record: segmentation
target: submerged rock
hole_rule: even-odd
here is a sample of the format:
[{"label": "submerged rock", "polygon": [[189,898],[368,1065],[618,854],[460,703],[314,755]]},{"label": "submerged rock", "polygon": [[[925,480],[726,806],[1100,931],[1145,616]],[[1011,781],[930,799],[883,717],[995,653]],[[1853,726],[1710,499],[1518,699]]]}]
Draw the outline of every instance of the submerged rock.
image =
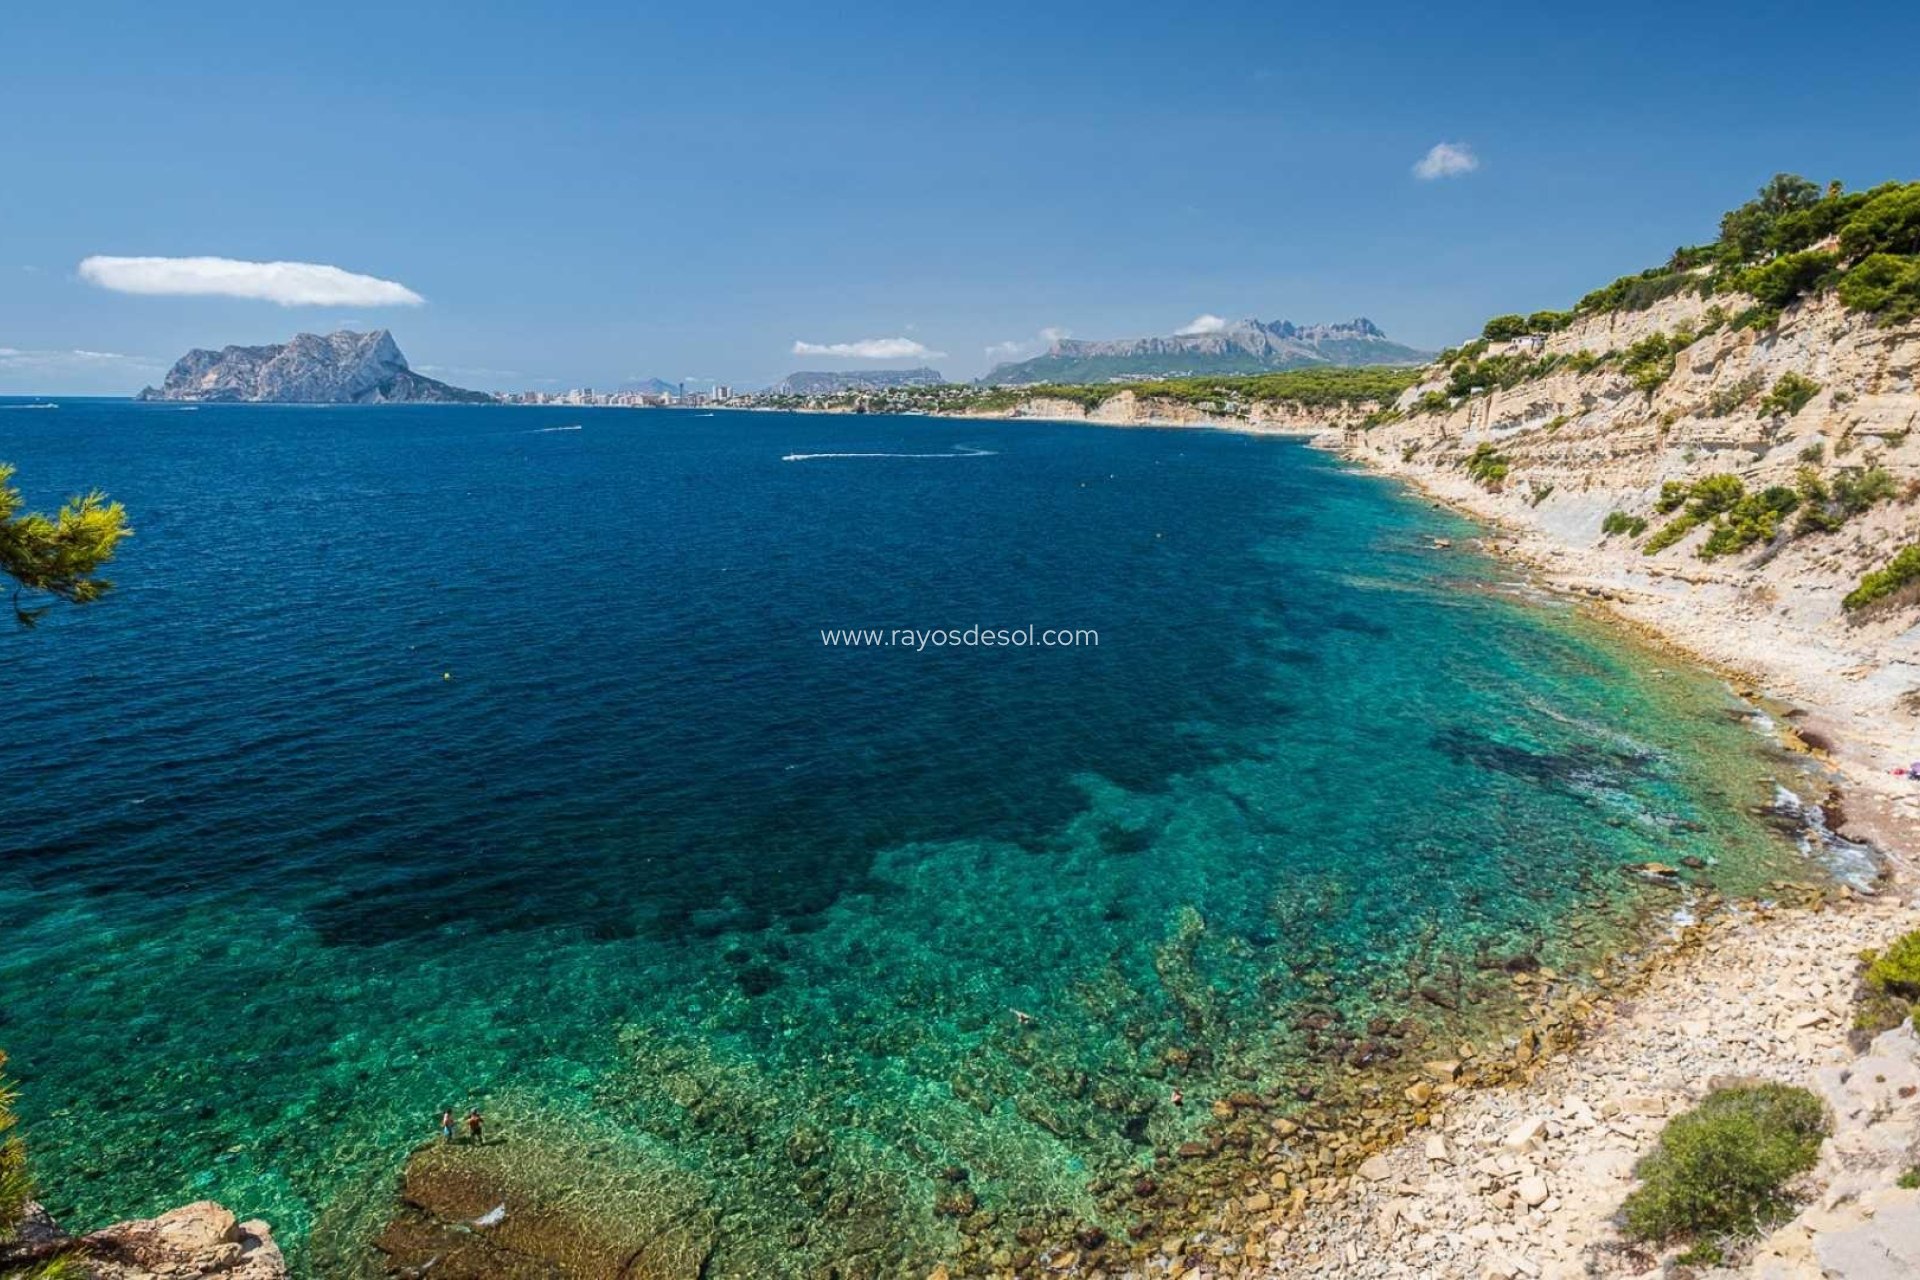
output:
[{"label": "submerged rock", "polygon": [[622,1280],[693,1280],[704,1273],[714,1245],[714,1223],[704,1210],[663,1195],[651,1214],[614,1213],[582,1196],[564,1178],[564,1165],[547,1172],[545,1153],[506,1146],[431,1145],[416,1151],[405,1169],[397,1213],[374,1243],[392,1277],[432,1276],[434,1280],[555,1280],[564,1277]]}]

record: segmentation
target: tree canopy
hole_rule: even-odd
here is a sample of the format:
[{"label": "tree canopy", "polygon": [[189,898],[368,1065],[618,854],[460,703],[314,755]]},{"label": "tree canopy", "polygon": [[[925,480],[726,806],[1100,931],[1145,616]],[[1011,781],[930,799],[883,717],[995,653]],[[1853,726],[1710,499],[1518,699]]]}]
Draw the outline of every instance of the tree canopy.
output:
[{"label": "tree canopy", "polygon": [[[111,560],[120,541],[131,534],[123,506],[97,491],[72,498],[52,517],[39,512],[23,512],[23,497],[12,483],[15,467],[0,462],[0,571],[16,583],[10,598],[17,622],[30,628],[55,600],[81,605],[94,601],[110,589],[111,583],[98,576],[102,566]],[[47,603],[33,604],[34,597],[50,597]]]}]

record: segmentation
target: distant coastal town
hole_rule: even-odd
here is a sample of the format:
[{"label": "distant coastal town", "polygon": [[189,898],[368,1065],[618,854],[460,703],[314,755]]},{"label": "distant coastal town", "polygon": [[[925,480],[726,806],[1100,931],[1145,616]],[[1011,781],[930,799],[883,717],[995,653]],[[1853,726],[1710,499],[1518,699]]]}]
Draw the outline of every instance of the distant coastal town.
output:
[{"label": "distant coastal town", "polygon": [[597,391],[590,387],[568,389],[564,391],[521,391],[495,393],[495,399],[503,404],[530,405],[622,407],[707,407],[715,405],[735,405],[749,408],[758,398],[749,392],[736,395],[735,389],[724,384],[716,384],[706,391],[690,389],[683,383],[675,386],[663,385],[642,390]]}]

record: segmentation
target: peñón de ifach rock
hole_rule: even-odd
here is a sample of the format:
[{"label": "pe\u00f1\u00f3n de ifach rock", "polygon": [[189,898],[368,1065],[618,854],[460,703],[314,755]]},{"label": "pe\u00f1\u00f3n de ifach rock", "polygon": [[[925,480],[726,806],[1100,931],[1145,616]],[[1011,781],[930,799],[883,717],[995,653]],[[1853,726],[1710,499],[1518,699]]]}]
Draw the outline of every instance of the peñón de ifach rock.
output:
[{"label": "pe\u00f1\u00f3n de ifach rock", "polygon": [[247,347],[231,345],[219,351],[192,349],[173,366],[160,388],[145,388],[137,398],[146,401],[366,404],[409,402],[450,403],[489,403],[493,396],[455,387],[413,372],[389,332],[383,329],[363,334],[344,330],[329,335],[299,334],[285,344]]}]

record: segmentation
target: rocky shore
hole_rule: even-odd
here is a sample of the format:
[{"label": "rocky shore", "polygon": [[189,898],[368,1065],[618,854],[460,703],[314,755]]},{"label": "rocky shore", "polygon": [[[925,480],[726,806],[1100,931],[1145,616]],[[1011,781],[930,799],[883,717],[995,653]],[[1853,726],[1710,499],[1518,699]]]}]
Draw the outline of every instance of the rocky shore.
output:
[{"label": "rocky shore", "polygon": [[[1829,824],[1881,852],[1887,874],[1877,893],[1795,910],[1734,910],[1695,929],[1655,964],[1643,988],[1600,1003],[1581,1040],[1512,1087],[1470,1093],[1361,1165],[1335,1194],[1244,1247],[1270,1276],[1460,1276],[1496,1280],[1668,1273],[1753,1276],[1758,1280],[1883,1280],[1920,1274],[1920,1190],[1897,1184],[1920,1160],[1920,1044],[1910,1023],[1863,1045],[1853,1025],[1861,952],[1920,927],[1914,860],[1920,845],[1920,796],[1890,768],[1914,755],[1920,634],[1909,607],[1864,620],[1846,617],[1839,600],[1851,584],[1914,535],[1913,498],[1920,462],[1908,439],[1920,416],[1913,388],[1920,332],[1846,314],[1830,297],[1793,308],[1771,334],[1721,330],[1682,350],[1668,382],[1645,394],[1606,366],[1421,412],[1445,383],[1443,366],[1402,398],[1400,422],[1324,435],[1319,442],[1498,529],[1486,546],[1650,636],[1787,705],[1784,737],[1807,748],[1836,775]],[[1800,1216],[1720,1267],[1680,1267],[1673,1255],[1625,1240],[1615,1222],[1638,1160],[1651,1150],[1667,1120],[1722,1082],[1757,1079],[1809,1086],[1826,1102],[1835,1130],[1803,1184]],[[1753,488],[1785,482],[1822,457],[1886,469],[1900,495],[1841,528],[1706,563],[1698,534],[1654,555],[1602,527],[1608,513],[1647,513],[1665,484],[1733,473]],[[1658,333],[1712,324],[1703,301],[1683,296],[1636,314],[1587,317],[1538,352],[1608,354]],[[1788,414],[1736,402],[1741,389],[1772,386],[1789,373],[1816,383],[1815,395]],[[1188,1244],[1169,1251],[1168,1274],[1208,1274]],[[1467,464],[1477,454],[1501,461],[1493,484]]]},{"label": "rocky shore", "polygon": [[14,1262],[59,1258],[91,1280],[184,1280],[189,1277],[225,1280],[286,1280],[288,1269],[265,1221],[239,1222],[233,1213],[217,1203],[201,1200],[153,1218],[122,1222],[76,1238],[67,1234],[37,1206],[31,1206],[18,1234]]},{"label": "rocky shore", "polygon": [[[1920,904],[1891,891],[1878,897],[1779,911],[1738,910],[1689,932],[1638,989],[1603,1002],[1577,1048],[1551,1056],[1516,1087],[1465,1093],[1416,1132],[1364,1162],[1337,1193],[1249,1245],[1266,1253],[1271,1276],[1549,1278],[1647,1274],[1671,1256],[1624,1239],[1612,1222],[1632,1184],[1634,1164],[1652,1148],[1668,1118],[1696,1102],[1716,1084],[1757,1078],[1812,1087],[1828,1101],[1836,1131],[1806,1187],[1807,1211],[1754,1248],[1743,1274],[1777,1280],[1830,1276],[1872,1280],[1912,1274],[1899,1259],[1920,1265],[1920,1192],[1896,1187],[1920,1135],[1920,1047],[1910,1026],[1883,1034],[1864,1058],[1848,1043],[1860,952],[1920,926]],[[1170,1275],[1193,1271],[1170,1258]]]}]

